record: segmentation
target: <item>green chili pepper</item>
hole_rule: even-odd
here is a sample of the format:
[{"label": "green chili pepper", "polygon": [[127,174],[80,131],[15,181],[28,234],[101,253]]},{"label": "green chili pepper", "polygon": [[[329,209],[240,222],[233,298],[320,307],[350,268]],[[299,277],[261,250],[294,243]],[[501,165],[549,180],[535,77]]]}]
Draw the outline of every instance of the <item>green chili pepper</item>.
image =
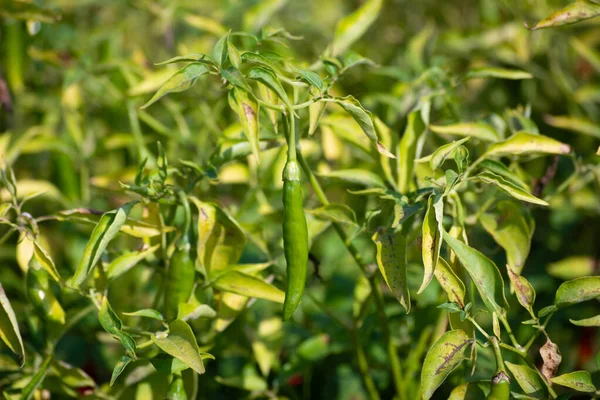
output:
[{"label": "green chili pepper", "polygon": [[180,191],[179,196],[184,209],[185,221],[184,230],[176,246],[176,250],[171,257],[167,271],[165,293],[165,317],[169,322],[177,317],[179,304],[187,302],[193,291],[195,280],[195,263],[190,254],[189,230],[191,221],[191,213],[188,201],[184,193]]},{"label": "green chili pepper", "polygon": [[492,380],[492,385],[491,390],[488,396],[487,395],[487,400],[508,400],[510,395],[510,382],[509,378],[504,371],[501,371],[496,374]]},{"label": "green chili pepper", "polygon": [[187,400],[188,397],[185,391],[183,380],[181,375],[174,375],[165,398],[167,400]]},{"label": "green chili pepper", "polygon": [[290,318],[300,302],[305,286],[307,274],[308,250],[308,234],[306,220],[303,208],[303,195],[300,171],[300,167],[296,159],[294,119],[290,112],[290,125],[288,141],[288,159],[283,174],[284,187],[283,192],[284,217],[283,224],[283,234],[284,250],[287,266],[287,285],[282,317],[286,320]]},{"label": "green chili pepper", "polygon": [[50,281],[48,272],[42,266],[34,257],[30,261],[26,279],[27,293],[30,301],[38,312],[43,316],[43,318],[50,322],[61,324],[65,324],[65,313],[61,305],[55,296],[50,286]]}]

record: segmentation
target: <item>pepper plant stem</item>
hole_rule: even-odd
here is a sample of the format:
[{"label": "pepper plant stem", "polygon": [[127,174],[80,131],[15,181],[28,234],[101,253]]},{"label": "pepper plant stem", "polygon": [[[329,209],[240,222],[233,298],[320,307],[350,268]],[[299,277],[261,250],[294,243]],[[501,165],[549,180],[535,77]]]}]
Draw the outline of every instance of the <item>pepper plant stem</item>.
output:
[{"label": "pepper plant stem", "polygon": [[[406,398],[403,387],[401,366],[396,347],[392,341],[387,317],[385,314],[383,295],[380,288],[377,283],[374,275],[369,280],[371,291],[373,292],[381,325],[383,330],[386,347],[392,370],[392,376],[397,395],[400,400],[405,400]],[[314,191],[322,205],[328,205],[329,201],[315,176],[303,157],[301,151],[297,151],[297,158]],[[332,224],[334,228],[363,273],[367,274],[367,266],[359,251],[351,241],[341,225],[334,222]],[[359,361],[359,368],[361,367]]]}]

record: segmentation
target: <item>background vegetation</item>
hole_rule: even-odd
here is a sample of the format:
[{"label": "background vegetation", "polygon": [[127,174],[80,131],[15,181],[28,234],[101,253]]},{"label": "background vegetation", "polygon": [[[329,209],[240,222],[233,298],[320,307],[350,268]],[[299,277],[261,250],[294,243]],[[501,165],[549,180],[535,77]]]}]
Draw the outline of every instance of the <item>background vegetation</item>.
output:
[{"label": "background vegetation", "polygon": [[[123,331],[141,346],[145,332],[161,330],[161,321],[123,313],[160,307],[164,265],[183,220],[182,210],[173,205],[170,188],[182,188],[193,198],[194,225],[201,210],[225,210],[227,217],[215,217],[227,234],[220,244],[227,265],[250,264],[267,287],[232,295],[223,282],[216,286],[201,273],[190,322],[207,372],[182,371],[189,398],[372,398],[361,362],[381,398],[417,398],[421,395],[420,376],[425,353],[449,328],[449,312],[437,306],[449,300],[435,279],[418,295],[423,277],[421,225],[426,201],[387,198],[377,188],[406,196],[410,190],[445,184],[444,174],[415,163],[415,176],[401,188],[402,163],[392,164],[392,184],[380,156],[351,115],[330,104],[312,136],[307,109],[298,110],[302,151],[329,198],[340,209],[324,209],[309,184],[304,189],[310,240],[309,278],[302,303],[291,320],[282,322],[279,299],[286,280],[281,234],[281,172],[286,159],[283,134],[261,122],[260,164],[247,150],[234,161],[226,151],[234,144],[246,144],[243,126],[229,104],[227,83],[214,74],[198,78],[187,91],[169,94],[147,108],[141,108],[182,65],[153,65],[176,56],[192,53],[213,54],[213,47],[229,30],[260,35],[260,44],[245,36],[229,36],[240,51],[258,49],[278,62],[292,80],[297,69],[317,71],[336,99],[351,94],[390,130],[381,142],[393,152],[410,129],[409,115],[429,115],[413,158],[424,157],[451,140],[467,136],[471,163],[492,143],[519,131],[544,134],[570,146],[571,154],[513,159],[506,164],[531,194],[550,203],[545,207],[517,202],[530,227],[521,271],[537,293],[535,312],[553,303],[558,286],[564,281],[597,274],[600,231],[600,166],[597,154],[600,136],[600,19],[590,19],[574,25],[531,31],[526,29],[571,2],[555,0],[519,1],[502,0],[418,1],[388,0],[377,6],[373,21],[361,21],[358,34],[344,47],[338,22],[368,2],[341,0],[314,1],[52,0],[37,2],[43,9],[8,0],[0,0],[0,159],[3,164],[1,260],[0,281],[17,319],[25,353],[15,349],[6,308],[2,315],[5,345],[0,345],[0,388],[7,399],[52,392],[52,398],[164,398],[174,366],[168,357],[159,368],[148,360],[160,352],[155,345],[137,351],[137,360],[124,358]],[[519,305],[508,283],[506,252],[481,220],[482,214],[499,210],[494,202],[510,196],[481,183],[463,193],[468,242],[500,266],[509,303],[508,319],[517,341],[525,344],[534,332],[528,311]],[[586,369],[599,384],[596,356],[600,348],[596,329],[570,323],[600,313],[596,300],[557,312],[545,331],[563,354],[559,373]],[[400,220],[406,238],[411,311],[407,313],[378,273],[374,232]],[[148,201],[131,209],[129,230],[114,237],[84,287],[73,289],[64,283],[76,273],[98,216],[142,197]],[[47,283],[67,315],[48,318],[35,308],[27,289],[29,262],[34,252],[46,269],[52,263],[62,278],[60,285]],[[490,381],[497,366],[490,346],[479,349],[476,361],[462,363],[433,396],[446,399],[453,388],[465,382]],[[112,330],[102,323],[102,292],[124,325]],[[364,260],[362,271],[331,224],[340,224]],[[531,362],[541,368],[542,334],[528,350]],[[526,391],[513,379],[512,390],[530,399],[552,396],[540,390]],[[496,333],[490,314],[476,316],[481,326]],[[369,279],[383,291],[382,303],[373,301]],[[307,100],[295,88],[288,93],[295,104]],[[393,352],[399,358],[398,371],[393,370]],[[403,379],[400,390],[393,375],[398,372]],[[443,223],[448,230],[453,221],[448,213]],[[338,66],[321,56],[338,57]],[[506,359],[516,364],[518,357],[509,353]]]}]

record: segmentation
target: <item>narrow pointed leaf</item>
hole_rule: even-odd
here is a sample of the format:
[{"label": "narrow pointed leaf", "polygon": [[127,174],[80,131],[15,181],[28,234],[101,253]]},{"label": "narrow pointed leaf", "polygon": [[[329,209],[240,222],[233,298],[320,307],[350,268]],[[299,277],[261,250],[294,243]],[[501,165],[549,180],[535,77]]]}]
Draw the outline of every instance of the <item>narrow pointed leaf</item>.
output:
[{"label": "narrow pointed leaf", "polygon": [[471,247],[443,231],[443,238],[455,254],[473,281],[484,303],[490,312],[502,313],[502,308],[506,305],[506,300],[504,294],[504,283],[501,275],[496,265],[488,258],[477,250]]},{"label": "narrow pointed leaf", "polygon": [[233,89],[230,93],[231,104],[237,114],[247,139],[250,144],[253,153],[257,161],[260,159],[259,136],[259,124],[258,120],[259,116],[259,106],[245,91],[237,89]]},{"label": "narrow pointed leaf", "polygon": [[188,324],[181,320],[176,319],[169,324],[169,333],[161,332],[152,336],[152,340],[161,350],[183,362],[199,374],[203,374],[205,369],[194,333]]},{"label": "narrow pointed leaf", "polygon": [[249,297],[260,298],[279,303],[283,303],[285,296],[284,292],[259,278],[237,271],[231,271],[233,272],[228,272],[216,279],[214,283],[214,287],[221,290]]},{"label": "narrow pointed leaf", "polygon": [[25,356],[24,347],[16,316],[8,298],[1,283],[0,284],[0,337],[2,340],[17,357],[21,366],[25,363]]},{"label": "narrow pointed leaf", "polygon": [[92,232],[91,236],[85,248],[83,256],[74,275],[68,283],[74,287],[80,286],[84,282],[88,275],[95,266],[108,245],[120,230],[122,226],[126,223],[127,217],[131,209],[137,202],[130,202],[115,210],[110,211],[103,214],[98,223]]},{"label": "narrow pointed leaf", "polygon": [[376,246],[377,251],[376,258],[379,269],[386,283],[398,301],[405,309],[407,313],[410,311],[410,295],[407,284],[406,238],[400,232],[383,231],[376,232],[372,239]]},{"label": "narrow pointed leaf", "polygon": [[323,115],[328,103],[321,101],[317,101],[309,106],[309,128],[308,132],[309,136],[313,134],[316,130]]},{"label": "narrow pointed leaf", "polygon": [[600,327],[600,315],[599,315],[592,317],[579,320],[575,320],[571,319],[570,320],[571,323],[577,326],[592,327]]},{"label": "narrow pointed leaf", "polygon": [[529,155],[533,153],[538,154],[567,154],[571,152],[571,147],[567,144],[558,141],[549,137],[537,134],[533,134],[525,132],[519,132],[502,142],[492,144],[483,156],[488,157],[494,157],[518,155]]},{"label": "narrow pointed leaf", "polygon": [[359,101],[352,96],[347,96],[343,98],[336,98],[335,100],[336,104],[340,105],[349,115],[351,115],[358,124],[374,146],[376,147],[377,151],[391,158],[395,158],[395,156],[388,151],[379,141],[373,120],[372,114],[361,105]]},{"label": "narrow pointed leaf", "polygon": [[344,170],[340,170],[320,173],[319,175],[323,177],[335,179],[350,183],[356,184],[368,187],[374,187],[385,188],[386,186],[385,184],[378,175],[372,172],[366,170],[358,169],[346,169]]},{"label": "narrow pointed leaf", "polygon": [[312,71],[307,70],[303,69],[296,69],[296,73],[298,74],[300,79],[304,80],[306,82],[310,85],[316,88],[321,92],[324,88],[322,80],[318,74]]},{"label": "narrow pointed leaf", "polygon": [[466,136],[465,138],[449,143],[440,147],[431,155],[430,161],[430,166],[433,171],[437,170],[445,162],[448,157],[453,157],[454,151],[471,138]]},{"label": "narrow pointed leaf", "polygon": [[440,337],[430,349],[425,358],[421,374],[421,386],[422,396],[424,400],[429,400],[433,395],[436,390],[444,381],[451,372],[458,367],[461,362],[466,358],[464,352],[474,342],[463,330],[451,330]]},{"label": "narrow pointed leaf", "polygon": [[465,296],[466,292],[465,285],[455,273],[450,265],[441,257],[440,258],[434,272],[437,281],[447,294],[449,302],[456,303],[463,309],[465,305]]},{"label": "narrow pointed leaf", "polygon": [[277,94],[277,96],[281,99],[288,109],[291,109],[292,104],[281,83],[275,74],[269,70],[265,68],[259,67],[254,67],[247,72],[247,77],[262,83],[270,89]]},{"label": "narrow pointed leaf", "polygon": [[529,203],[536,204],[544,206],[550,205],[545,201],[536,197],[500,176],[490,172],[483,172],[475,176],[477,179],[489,185],[492,185],[504,191],[513,197],[520,200],[525,201]]},{"label": "narrow pointed leaf", "polygon": [[506,361],[505,363],[511,373],[514,377],[518,384],[525,393],[529,395],[533,395],[539,398],[546,398],[545,393],[545,386],[541,378],[536,371],[524,365],[516,364]]},{"label": "narrow pointed leaf", "polygon": [[578,0],[574,2],[548,16],[531,27],[525,24],[526,27],[531,30],[535,30],[545,28],[556,27],[576,23],[600,15],[600,4],[597,4],[589,0]]},{"label": "narrow pointed leaf", "polygon": [[128,271],[158,249],[161,246],[157,244],[144,250],[140,251],[133,252],[121,255],[112,261],[107,267],[107,279],[111,280],[116,278],[120,276]]},{"label": "narrow pointed leaf", "polygon": [[422,257],[424,268],[424,275],[422,284],[417,293],[421,293],[428,286],[434,275],[435,269],[438,263],[441,248],[443,227],[442,226],[444,201],[440,194],[434,195],[433,193],[428,200],[428,204],[422,227]]},{"label": "narrow pointed leaf", "polygon": [[502,68],[492,67],[481,67],[479,68],[473,69],[468,72],[465,78],[467,79],[482,78],[497,78],[502,79],[515,80],[532,79],[533,77],[530,73],[520,70]]},{"label": "narrow pointed leaf", "polygon": [[546,115],[543,120],[548,124],[554,127],[568,130],[597,138],[600,138],[600,125],[588,119],[570,116],[558,116]]},{"label": "narrow pointed leaf", "polygon": [[129,363],[133,362],[133,358],[130,357],[126,355],[123,355],[120,360],[116,363],[112,373],[110,382],[110,386],[113,386],[116,380],[125,369]]},{"label": "narrow pointed leaf", "polygon": [[410,190],[414,174],[414,162],[416,155],[417,147],[417,143],[426,130],[426,127],[419,111],[414,111],[409,114],[406,126],[398,147],[398,192],[405,193]]},{"label": "narrow pointed leaf", "polygon": [[209,72],[207,66],[201,63],[191,63],[181,69],[167,80],[147,103],[142,106],[141,109],[145,109],[157,101],[164,96],[170,93],[174,93],[184,91],[190,88],[194,83],[197,78]]}]

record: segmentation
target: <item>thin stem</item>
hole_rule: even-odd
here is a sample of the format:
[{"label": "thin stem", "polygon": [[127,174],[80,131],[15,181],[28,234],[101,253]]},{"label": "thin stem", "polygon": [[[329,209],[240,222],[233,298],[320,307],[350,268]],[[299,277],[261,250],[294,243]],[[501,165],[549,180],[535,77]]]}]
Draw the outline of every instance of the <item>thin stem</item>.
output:
[{"label": "thin stem", "polygon": [[548,314],[544,322],[532,336],[528,341],[524,347],[524,351],[527,351],[533,344],[539,335],[543,332],[545,332],[545,329],[547,325],[554,313],[549,313],[551,314]]},{"label": "thin stem", "polygon": [[372,379],[369,373],[369,368],[365,354],[362,346],[358,338],[357,331],[353,331],[352,337],[354,346],[356,353],[358,367],[360,372],[363,383],[370,399],[373,400],[379,400],[380,398],[378,392]]},{"label": "thin stem", "polygon": [[296,137],[295,120],[293,115],[290,111],[289,116],[289,125],[288,148],[288,153],[287,162],[296,161],[297,157],[296,144]]},{"label": "thin stem", "polygon": [[467,319],[471,322],[476,329],[489,341],[490,339],[490,335],[477,323],[473,317],[469,316]]},{"label": "thin stem", "polygon": [[504,374],[508,375],[505,367],[504,364],[498,340],[495,336],[491,336],[490,338],[489,336],[489,341],[491,344],[494,351],[494,353],[496,361],[496,366],[497,366],[495,374],[496,375],[501,372],[504,372]]},{"label": "thin stem", "polygon": [[505,316],[499,316],[499,319],[505,328],[506,331],[514,347],[518,349],[523,349],[523,348],[518,342],[515,337],[509,324]]},{"label": "thin stem", "polygon": [[[398,397],[401,400],[407,399],[406,398],[402,381],[401,367],[395,344],[392,342],[390,332],[387,316],[385,315],[383,295],[373,276],[369,280],[371,290],[377,306],[378,314],[383,331],[392,370],[392,374],[393,380]],[[315,193],[322,205],[328,205],[329,201],[327,197],[309,166],[303,157],[301,151],[297,151],[297,158]],[[338,223],[332,223],[334,228],[363,273],[367,274],[367,265],[364,261],[359,251],[351,241],[341,225]]]}]

